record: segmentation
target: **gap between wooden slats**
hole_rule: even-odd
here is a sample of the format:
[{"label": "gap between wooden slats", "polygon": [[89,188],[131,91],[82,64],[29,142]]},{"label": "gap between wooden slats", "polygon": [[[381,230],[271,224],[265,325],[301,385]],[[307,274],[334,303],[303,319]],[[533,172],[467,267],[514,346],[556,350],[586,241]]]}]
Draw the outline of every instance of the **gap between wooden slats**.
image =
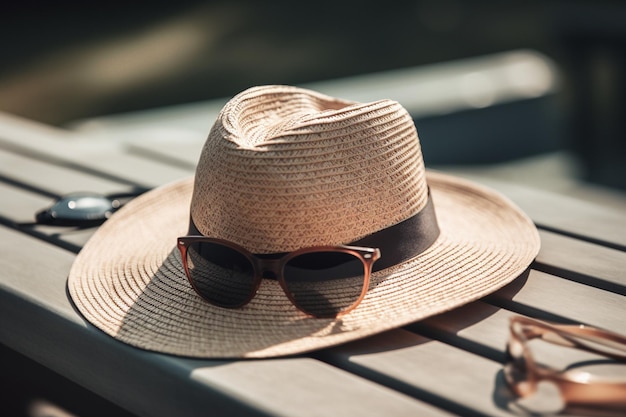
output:
[{"label": "gap between wooden slats", "polygon": [[[508,337],[508,320],[512,315],[523,314],[542,319],[556,319],[562,322],[591,324],[622,333],[626,332],[626,325],[622,319],[626,314],[626,305],[624,297],[538,272],[533,270],[527,280],[514,283],[485,299],[489,302],[476,302],[408,326],[403,329],[386,333],[314,354],[321,359],[424,400],[461,415],[510,415],[509,403],[513,398],[503,379],[502,367],[505,362],[505,348]],[[554,367],[564,367],[571,363],[581,363],[595,356],[575,350],[563,348],[543,349],[538,350]],[[616,365],[608,369],[609,376],[623,377],[626,368],[622,365]],[[494,299],[497,303],[489,304]]]},{"label": "gap between wooden slats", "polygon": [[544,272],[622,295],[626,295],[626,252],[583,241],[562,235],[546,231],[540,231],[542,246],[541,250],[533,265],[533,268]]},{"label": "gap between wooden slats", "polygon": [[501,192],[521,207],[536,224],[539,228],[623,251],[626,251],[626,216],[623,211],[612,207],[605,207],[579,199],[547,191],[485,177],[463,173],[462,176],[495,189]]},{"label": "gap between wooden slats", "polygon": [[[475,387],[472,395],[473,401],[479,403],[474,406],[468,407],[463,397],[448,398],[442,395],[449,391],[449,384],[459,379],[463,384],[452,392],[463,392],[469,388],[478,386],[482,391],[487,387],[495,387],[492,395],[507,395],[497,393],[503,388],[500,371],[500,364],[496,361],[492,360],[488,355],[481,360],[471,356],[468,357],[464,349],[459,349],[450,351],[451,348],[437,342],[429,342],[431,347],[427,349],[421,347],[417,355],[425,360],[427,364],[436,363],[439,354],[445,354],[446,366],[450,373],[446,376],[441,376],[442,369],[437,369],[437,380],[442,382],[438,386],[442,392],[432,392],[433,388],[432,384],[428,385],[431,391],[425,390],[425,387],[403,386],[405,387],[398,386],[391,382],[394,378],[393,376],[381,376],[379,371],[360,371],[362,376],[369,378],[373,378],[374,382],[386,384],[392,384],[391,388],[395,389],[399,389],[406,394],[414,396],[424,401],[430,402],[449,411],[469,415],[481,415],[486,414],[497,415],[501,412],[508,414],[507,410],[501,408],[503,403],[493,403],[489,400],[485,401],[484,398],[491,398],[491,396],[485,396],[486,392],[476,392]],[[388,341],[393,341],[393,343],[389,344],[385,348],[381,348],[377,342],[371,338],[364,342],[371,351],[371,346],[375,346],[375,354],[382,353],[386,355],[392,355],[398,351],[403,351],[407,346],[398,342],[398,332],[402,333],[404,331],[398,330],[399,331],[388,332],[383,335],[378,336],[375,338],[383,338]],[[479,373],[476,375],[485,375],[493,377],[492,384],[483,384],[484,381],[474,378],[469,381],[463,376],[463,367],[469,364],[478,365],[474,371]],[[340,361],[335,358],[329,361],[331,363],[346,369],[351,372],[359,372],[359,369],[353,369],[353,365],[347,368],[345,368],[346,364]],[[522,294],[521,299],[528,305],[533,305],[533,295]],[[376,358],[373,363],[368,365],[375,367],[384,366],[386,370],[389,365],[385,362],[381,363]],[[517,295],[529,286],[527,281],[520,291],[516,292],[512,299],[516,302],[515,297],[521,298]],[[416,339],[410,336],[410,346],[424,344],[422,343],[415,343]],[[358,349],[356,352],[351,351],[349,355],[352,358],[360,356]],[[571,291],[563,291],[562,288],[555,292],[562,295],[571,293]],[[601,302],[603,301],[592,294],[587,294],[592,299],[597,299]],[[406,363],[398,368],[398,372],[402,369],[406,369]],[[448,340],[446,344],[453,346],[459,343],[452,343]],[[506,400],[506,397],[498,397],[501,402]],[[421,363],[420,368],[423,372],[425,364]],[[486,323],[485,318],[479,322],[482,324]],[[581,284],[570,283],[570,284],[583,287]],[[504,293],[515,290],[505,289]],[[543,302],[534,301],[541,306]],[[400,336],[399,338],[403,341],[405,336]],[[406,359],[416,360],[412,356]],[[536,294],[536,289],[530,292]],[[357,365],[363,367],[362,362]],[[543,292],[546,288],[538,290]],[[449,352],[456,352],[454,355]],[[551,295],[550,299],[555,299]],[[530,297],[531,302],[527,301]],[[495,405],[496,409],[491,408]],[[456,358],[455,355],[461,355]],[[475,373],[469,373],[471,376]],[[540,283],[546,282],[541,280]],[[406,384],[404,382],[399,385]]]},{"label": "gap between wooden slats", "polygon": [[[416,337],[389,332],[341,347],[327,350],[316,354],[320,359],[373,379],[406,393],[431,402],[450,411],[465,415],[505,415],[509,413],[508,402],[513,398],[504,385],[502,367],[505,361],[505,347],[508,336],[508,319],[516,314],[574,324],[583,323],[626,334],[626,299],[621,295],[532,269],[527,276],[522,276],[512,283],[481,301],[469,304],[458,309],[406,326],[403,330],[417,333]],[[563,239],[571,241],[568,245],[571,255],[579,258],[579,264],[582,268],[602,253],[606,262],[621,262],[623,256],[622,252],[594,245],[594,249],[590,251],[587,243],[556,235],[555,240],[546,240],[540,259],[558,265],[564,262],[549,249]],[[588,354],[568,349],[568,353],[550,359],[563,359],[560,365],[565,366],[566,362],[581,363],[588,358]],[[604,279],[619,279],[611,268],[598,269],[594,273]],[[625,367],[610,368],[614,376],[623,376]],[[451,395],[451,392],[468,392],[468,398]],[[391,342],[392,338],[400,338],[405,343]],[[420,344],[434,347],[418,348]],[[427,342],[425,338],[432,338],[435,342]],[[472,353],[472,358],[460,352]],[[448,353],[438,356],[443,350]],[[475,404],[469,409],[466,404]],[[484,386],[492,387],[490,392]],[[449,350],[453,347],[460,351]]]},{"label": "gap between wooden slats", "polygon": [[79,251],[96,229],[92,228],[82,228],[35,225],[35,213],[51,204],[53,199],[0,181],[0,194],[3,200],[0,206],[0,224],[22,232],[74,253]]},{"label": "gap between wooden slats", "polygon": [[[0,341],[5,344],[127,409],[156,416],[179,415],[205,415],[209,407],[213,415],[290,415],[303,417],[321,415],[357,415],[361,416],[404,415],[444,416],[449,414],[433,406],[308,357],[271,360],[237,361],[189,359],[143,351],[118,342],[86,323],[74,310],[66,294],[66,277],[75,256],[34,238],[0,227],[0,251],[8,256],[0,258],[0,267],[4,272],[0,281]],[[137,388],[128,391],[128,385]]]},{"label": "gap between wooden slats", "polygon": [[[179,141],[173,132],[171,139],[138,137],[131,140],[127,137],[105,137],[91,138],[69,131],[57,129],[0,113],[0,147],[36,159],[44,159],[52,163],[131,185],[153,187],[178,178],[192,175],[203,139],[187,136]],[[626,216],[619,210],[606,208],[577,199],[475,175],[461,171],[462,176],[485,184],[499,190],[519,204],[541,228],[626,251]],[[164,145],[164,151],[159,150]],[[194,158],[193,153],[198,153]]]},{"label": "gap between wooden slats", "polygon": [[86,174],[137,187],[144,188],[155,187],[171,181],[193,175],[193,169],[173,166],[154,161],[148,158],[129,153],[124,145],[113,142],[109,144],[105,143],[91,144],[87,142],[66,141],[57,138],[45,140],[45,146],[37,147],[37,143],[31,143],[31,138],[26,137],[21,141],[0,136],[0,148],[7,152],[26,158],[73,170],[79,173]]},{"label": "gap between wooden slats", "polygon": [[76,254],[96,229],[86,228],[35,225],[35,216],[38,211],[48,207],[53,203],[54,199],[71,192],[84,191],[96,192],[106,195],[110,194],[139,192],[143,190],[126,182],[122,183],[67,167],[53,162],[34,159],[25,156],[0,149],[0,195],[2,195],[2,204],[0,204],[0,223],[44,240],[71,251]]},{"label": "gap between wooden slats", "polygon": [[76,167],[66,165],[61,161],[38,159],[13,152],[0,149],[0,175],[5,179],[15,184],[49,196],[57,196],[76,191],[90,191],[102,193],[123,192],[130,191],[135,188],[139,188],[140,184],[133,183],[125,179],[111,179],[96,172],[86,172]]},{"label": "gap between wooden slats", "polygon": [[[479,404],[476,410],[472,408],[467,408],[467,406],[448,398],[443,397],[435,393],[435,394],[429,391],[421,391],[417,393],[437,403],[440,401],[447,404],[446,409],[466,412],[470,414],[480,414],[484,411],[490,413],[495,410],[489,410],[489,404]],[[512,300],[514,301],[509,303],[509,308],[512,308],[518,311],[526,311],[532,313],[542,313],[540,309],[532,306],[532,303],[519,302],[518,300]],[[550,312],[542,312],[549,317],[565,317],[558,314],[559,313]],[[436,351],[449,349],[438,345]],[[467,359],[459,359],[460,363],[465,363]],[[391,334],[396,334],[403,331],[397,331],[386,335],[388,336]],[[497,302],[499,303],[507,304],[506,300],[502,301]],[[398,347],[390,349],[390,351],[395,351]],[[476,362],[475,358],[472,358],[471,363]],[[455,378],[457,374],[449,376],[451,378]],[[422,350],[419,356],[423,356],[424,351]],[[494,296],[493,300],[498,300],[497,296]],[[465,358],[465,353],[461,357]],[[522,301],[524,301],[524,297],[522,297]],[[449,391],[441,391],[445,393]],[[463,404],[467,404],[464,400]],[[446,382],[445,377],[443,382]],[[488,361],[490,359],[484,358]],[[461,352],[465,352],[462,349]],[[486,406],[488,408],[482,408]]]},{"label": "gap between wooden slats", "polygon": [[507,336],[506,331],[509,317],[515,314],[568,324],[586,324],[610,330],[622,334],[626,334],[626,324],[623,319],[626,315],[626,298],[609,292],[568,281],[537,271],[532,271],[527,279],[523,277],[482,300],[434,317],[415,323],[407,328],[454,345],[499,362],[504,360],[504,348]]}]

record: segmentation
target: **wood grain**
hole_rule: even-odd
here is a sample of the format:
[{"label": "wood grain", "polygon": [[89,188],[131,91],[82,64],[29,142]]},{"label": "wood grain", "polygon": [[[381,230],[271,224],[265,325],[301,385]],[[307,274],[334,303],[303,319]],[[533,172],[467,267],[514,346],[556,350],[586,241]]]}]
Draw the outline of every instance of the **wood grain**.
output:
[{"label": "wood grain", "polygon": [[74,257],[72,253],[16,231],[0,227],[0,251],[5,255],[0,260],[0,268],[3,272],[0,288],[0,340],[5,344],[127,409],[140,415],[161,416],[181,415],[190,416],[205,416],[209,406],[212,415],[284,415],[317,416],[325,414],[375,416],[388,412],[398,415],[423,415],[442,416],[448,414],[438,408],[319,361],[307,358],[260,361],[212,361],[187,359],[143,351],[121,343],[106,335],[84,321],[73,308],[65,289],[67,275]]}]

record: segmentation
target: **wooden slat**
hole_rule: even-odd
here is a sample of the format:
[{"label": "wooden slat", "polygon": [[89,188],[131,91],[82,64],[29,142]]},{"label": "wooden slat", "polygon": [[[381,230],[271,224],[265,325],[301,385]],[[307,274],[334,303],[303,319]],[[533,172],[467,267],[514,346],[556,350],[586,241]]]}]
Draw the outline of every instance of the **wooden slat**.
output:
[{"label": "wooden slat", "polygon": [[[510,415],[508,402],[514,400],[503,380],[502,365],[505,361],[504,351],[508,337],[508,319],[516,313],[480,302],[476,302],[447,313],[410,325],[407,329],[435,337],[440,340],[432,341],[416,335],[390,332],[326,351],[324,355],[329,361],[366,377],[381,379],[394,388],[429,401],[461,415]],[[571,320],[582,319],[586,322],[625,333],[626,302],[623,297],[573,282],[569,282],[538,272],[533,272],[521,289],[514,285],[498,292],[495,298],[509,299],[512,292],[514,301],[502,304],[523,303],[532,312],[544,319],[557,315]],[[575,350],[549,346],[534,347],[539,360],[557,368],[594,359],[595,355]],[[609,377],[622,377],[625,368],[619,364],[604,370]],[[534,404],[550,408],[553,404]]]},{"label": "wooden slat", "polygon": [[[509,319],[520,314],[501,309],[481,302],[477,302],[426,320],[408,327],[412,330],[423,333],[449,344],[485,357],[492,358],[505,365],[506,361],[505,347],[509,338]],[[626,364],[618,362],[596,354],[577,349],[569,348],[537,340],[529,344],[533,356],[536,362],[553,369],[560,370],[575,369],[580,372],[586,371],[598,377],[616,380],[623,380],[626,370]],[[516,399],[510,406],[524,405],[534,405],[530,409],[536,411],[542,400],[547,407],[546,411],[552,411],[563,406],[560,401],[558,392],[553,392],[546,395],[537,394],[528,398]],[[504,398],[511,398],[506,394],[503,389]]]},{"label": "wooden slat", "polygon": [[7,184],[0,181],[0,217],[15,223],[31,223],[35,221],[35,213],[42,208],[47,206],[50,202],[52,198],[43,196],[39,194],[26,191],[24,189]]},{"label": "wooden slat", "polygon": [[[77,227],[69,227],[51,226],[38,225],[20,229],[28,234],[32,234],[37,237],[41,237],[49,242],[67,249],[75,253],[79,251],[91,237],[96,230],[96,227],[81,228]],[[35,233],[28,233],[32,231]]]},{"label": "wooden slat", "polygon": [[90,191],[102,193],[124,192],[132,190],[128,184],[117,182],[52,163],[35,159],[22,155],[0,149],[0,175],[8,179],[53,194],[60,195],[77,191]]},{"label": "wooden slat", "polygon": [[[434,338],[505,364],[505,349],[509,334],[509,321],[511,317],[520,316],[519,314],[478,301],[454,310],[430,318],[409,326],[410,330],[430,335]],[[549,361],[545,363],[558,369],[563,369],[570,364],[598,358],[600,356],[576,349],[571,349],[558,346],[554,349],[539,349],[542,354],[550,353]],[[626,369],[626,365],[615,364],[607,372],[612,372],[615,377],[621,376]]]},{"label": "wooden slat", "polygon": [[521,278],[487,297],[487,301],[508,309],[532,316],[539,316],[548,319],[552,318],[587,324],[626,334],[626,297],[614,293],[560,278],[540,271],[532,270],[527,279]]},{"label": "wooden slat", "polygon": [[[503,385],[501,370],[505,359],[505,348],[508,337],[508,321],[511,316],[524,313],[543,319],[565,319],[570,322],[586,323],[626,334],[626,300],[623,296],[537,271],[531,271],[527,278],[523,277],[487,298],[496,305],[477,302],[406,327],[406,329],[439,339],[435,344],[417,340],[402,343],[389,340],[390,332],[346,346],[329,350],[329,360],[362,375],[375,374],[377,378],[389,378],[388,384],[422,398],[428,398],[438,404],[461,414],[484,413],[490,415],[505,415],[509,412],[501,406],[511,399]],[[570,349],[541,346],[537,351],[538,359],[558,368],[573,363],[582,363],[596,357],[592,354]],[[579,249],[571,243],[575,250],[572,256],[579,254],[582,258],[579,265],[573,264],[573,270],[586,269],[585,254],[575,252],[580,249],[590,249],[585,242]],[[605,370],[607,377],[621,377],[626,368],[616,365]],[[594,254],[608,249],[594,246],[589,254],[591,263]],[[464,406],[470,405],[471,409],[456,409],[455,397]],[[553,260],[551,252],[544,252],[543,257],[546,262]],[[559,242],[545,242],[543,251]],[[622,252],[609,250],[611,254],[621,258]],[[464,381],[467,375],[473,375],[470,381]],[[470,352],[480,358],[468,357]],[[604,271],[605,275],[611,276],[612,272]],[[499,307],[511,308],[512,312]],[[560,239],[573,239],[556,236]],[[608,262],[616,261],[611,257]]]},{"label": "wooden slat", "polygon": [[626,296],[626,252],[594,244],[569,237],[545,231],[540,231],[542,243],[542,248],[536,260],[535,267],[549,273],[605,289]]},{"label": "wooden slat", "polygon": [[[540,227],[563,234],[581,238],[607,246],[622,251],[626,251],[626,218],[625,211],[603,207],[570,197],[555,194],[521,185],[506,183],[494,179],[464,173],[460,176],[476,181],[500,191],[519,205]],[[175,142],[169,143],[165,142],[157,149],[152,149],[141,143],[137,142],[131,145],[133,150],[144,157],[174,165],[187,166],[191,173],[197,161],[202,144],[202,142],[187,142],[179,147]]]},{"label": "wooden slat", "polygon": [[[88,191],[109,194],[132,192],[139,186],[157,186],[165,182],[191,175],[192,169],[168,166],[146,157],[124,153],[125,147],[117,146],[87,145],[71,135],[63,135],[63,131],[29,123],[17,124],[17,128],[11,130],[12,124],[8,123],[0,128],[5,135],[0,137],[0,183],[3,187],[5,203],[0,211],[5,224],[19,224],[33,222],[35,213],[51,204],[54,197],[77,191]],[[82,229],[70,227],[35,226],[23,226],[25,231],[76,252],[89,238],[95,229]],[[12,135],[22,135],[21,142],[14,136],[6,136],[7,128]],[[45,195],[48,199],[35,198],[34,194]],[[98,167],[104,167],[100,172]]]},{"label": "wooden slat", "polygon": [[72,227],[64,227],[35,225],[35,214],[39,211],[50,206],[54,200],[53,196],[58,196],[77,191],[89,191],[105,194],[131,191],[134,187],[43,161],[33,159],[6,151],[0,150],[0,195],[2,199],[0,206],[0,216],[4,222],[15,227],[20,227],[30,233],[44,237],[49,241],[67,247],[71,247],[75,252],[85,243],[95,230],[94,228],[83,229]]},{"label": "wooden slat", "polygon": [[75,255],[15,231],[0,227],[0,268],[3,272],[0,282],[0,342],[18,351],[135,413],[154,416],[187,415],[206,415],[208,410],[214,415],[296,415],[300,416],[337,415],[377,416],[390,412],[396,415],[447,415],[442,410],[308,357],[263,361],[215,361],[186,359],[143,351],[114,340],[85,322],[73,308],[66,294],[66,277]]},{"label": "wooden slat", "polygon": [[[426,398],[431,402],[450,410],[458,415],[469,416],[519,416],[521,410],[531,411],[537,415],[551,415],[562,406],[556,392],[545,398],[520,399],[515,397],[505,384],[502,364],[468,352],[447,344],[425,338],[404,330],[396,330],[328,350],[324,355],[329,361],[366,377],[380,379],[393,388],[420,398]],[[567,416],[579,416],[580,414],[565,409],[558,415]],[[507,332],[506,319],[502,331]],[[473,334],[480,340],[480,333]]]},{"label": "wooden slat", "polygon": [[407,326],[409,330],[435,338],[451,344],[465,350],[495,361],[504,363],[505,359],[504,349],[508,336],[507,330],[508,326],[508,319],[515,313],[481,301],[477,301],[450,311]]},{"label": "wooden slat", "polygon": [[[509,415],[506,403],[512,398],[504,386],[501,367],[505,357],[504,351],[508,334],[508,318],[515,314],[528,313],[543,319],[564,318],[598,326],[626,334],[626,304],[623,296],[532,270],[528,277],[524,277],[487,298],[498,305],[493,305],[477,302],[406,327],[408,329],[439,339],[434,342],[411,335],[395,335],[391,332],[327,351],[328,360],[361,375],[385,380],[390,386],[416,396],[463,415],[477,414]],[[578,362],[588,358],[589,354],[571,350],[564,353],[558,350],[548,357],[562,367],[571,362]],[[611,370],[615,376],[623,372],[623,368],[615,367]],[[510,307],[513,311],[502,310],[499,306]],[[393,340],[394,336],[402,340]]]},{"label": "wooden slat", "polygon": [[57,156],[58,149],[50,153],[50,148],[42,147],[36,149],[8,142],[0,137],[0,148],[4,148],[8,152],[17,153],[31,159],[39,160],[52,165],[63,166],[78,172],[141,188],[154,187],[172,181],[192,175],[193,169],[177,166],[166,165],[139,155],[129,153],[125,146],[98,147],[94,149],[89,147],[78,155],[75,148],[81,148],[75,143],[61,142],[54,147],[67,151],[68,155]]},{"label": "wooden slat", "polygon": [[173,181],[193,175],[194,170],[189,168],[185,168],[178,166],[167,165],[160,162],[151,160],[139,155],[124,153],[115,150],[104,154],[86,156],[82,159],[99,170],[113,174],[127,179],[138,184],[149,187],[156,187],[164,184]]},{"label": "wooden slat", "polygon": [[516,203],[540,226],[550,230],[568,234],[581,239],[610,246],[626,252],[626,211],[613,208],[608,208],[570,197],[559,195],[539,189],[500,181],[496,179],[463,173],[464,177],[491,187],[500,191]]},{"label": "wooden slat", "polygon": [[129,151],[142,157],[170,165],[182,167],[182,168],[195,171],[196,165],[201,153],[202,148],[204,144],[204,140],[200,141],[186,141],[182,142],[176,141],[164,141],[157,146],[152,146],[144,141],[134,140],[129,143]]},{"label": "wooden slat", "polygon": [[385,415],[449,415],[449,413],[391,389],[378,385],[334,367],[309,358],[282,359],[249,361],[237,361],[218,366],[212,366],[197,368],[190,374],[192,379],[202,381],[206,379],[224,386],[225,391],[247,403],[253,403],[255,407],[272,415],[296,416],[315,415],[359,416],[366,415],[376,416]]},{"label": "wooden slat", "polygon": [[485,415],[496,416],[509,416],[514,415],[507,407],[507,403],[513,399],[505,385],[501,364],[438,341],[428,339],[405,330],[396,330],[344,345],[324,352],[324,357],[332,363],[365,377],[384,381],[388,386],[418,398],[423,398],[458,415],[469,416]]},{"label": "wooden slat", "polygon": [[0,138],[6,138],[15,137],[13,138],[26,137],[34,141],[44,140],[42,141],[65,139],[73,135],[66,130],[56,127],[8,113],[0,112]]},{"label": "wooden slat", "polygon": [[57,129],[45,129],[37,124],[0,113],[0,148],[7,152],[16,153],[28,158],[33,159],[55,165],[61,165],[83,173],[90,174],[122,183],[143,187],[153,187],[191,175],[194,169],[163,164],[129,152],[127,145],[112,138],[92,141],[68,131],[63,135],[64,131]]},{"label": "wooden slat", "polygon": [[37,193],[30,192],[24,189],[0,182],[0,195],[2,198],[0,205],[0,223],[19,229],[26,233],[40,238],[58,246],[63,247],[74,252],[78,252],[95,231],[95,228],[84,228],[49,226],[38,225],[34,224],[35,220],[35,213],[49,205],[52,199],[44,197]]},{"label": "wooden slat", "polygon": [[[187,359],[141,351],[118,342],[87,324],[75,311],[66,295],[65,282],[74,254],[14,230],[0,227],[0,326],[0,341],[130,410],[143,415],[206,415],[208,408],[213,415],[448,415],[513,415],[507,402],[511,399],[502,377],[508,318],[514,314],[585,323],[626,333],[626,302],[618,290],[624,286],[623,213],[534,190],[484,180],[517,201],[535,221],[564,234],[541,231],[543,246],[534,271],[482,301],[401,329],[303,357],[260,361],[212,361]],[[41,163],[48,168],[30,166],[32,171],[51,175],[40,182],[30,174],[19,174],[14,181],[0,182],[0,194],[8,200],[0,204],[0,216],[16,222],[28,217],[21,210],[31,211],[43,198],[36,188],[48,189],[50,178],[76,181],[92,175],[99,182],[98,169],[107,174],[104,182],[129,186],[132,182],[157,184],[182,173],[191,174],[190,158],[194,144],[189,144],[188,156],[178,157],[174,142],[166,152],[152,152],[149,141],[102,147],[98,153],[78,139],[69,140],[60,132],[43,130],[36,133],[41,137],[25,148],[13,138],[4,149],[8,168],[5,174],[13,174],[20,165],[12,156]],[[51,236],[58,233],[64,241],[80,246],[89,234],[65,236],[72,231],[51,228],[36,229]],[[53,145],[69,152],[66,156],[58,149],[31,159],[38,145]],[[96,167],[94,171],[73,164],[83,156]],[[565,236],[585,235],[588,242]],[[65,157],[71,163],[66,167],[58,167]],[[162,166],[166,174],[152,176]],[[33,189],[19,187],[20,180]]]}]

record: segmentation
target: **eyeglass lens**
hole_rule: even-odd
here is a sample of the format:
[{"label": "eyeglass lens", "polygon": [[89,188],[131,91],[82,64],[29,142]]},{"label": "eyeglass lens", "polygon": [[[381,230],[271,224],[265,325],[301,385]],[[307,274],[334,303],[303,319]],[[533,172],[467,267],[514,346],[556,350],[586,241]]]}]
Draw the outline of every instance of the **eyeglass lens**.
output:
[{"label": "eyeglass lens", "polygon": [[105,196],[93,193],[74,193],[63,197],[58,200],[51,206],[36,213],[36,219],[38,223],[44,224],[78,226],[83,225],[98,225],[105,221],[120,205],[119,201]]},{"label": "eyeglass lens", "polygon": [[[541,381],[548,381],[556,385],[561,394],[562,399],[568,404],[600,406],[604,408],[623,408],[626,404],[624,400],[624,380],[622,375],[615,379],[615,373],[609,372],[608,377],[600,376],[609,369],[620,372],[624,367],[615,367],[618,362],[623,362],[626,358],[626,338],[617,334],[587,326],[549,324],[527,318],[515,317],[511,319],[510,338],[507,345],[507,363],[504,368],[505,378],[515,393],[521,397],[527,397],[535,393]],[[576,355],[563,355],[559,350],[564,347],[577,349]],[[541,354],[538,361],[534,356],[535,352]],[[548,358],[551,366],[542,365]],[[533,339],[543,343],[532,345]]]},{"label": "eyeglass lens", "polygon": [[[316,317],[334,317],[339,313],[348,309],[358,301],[363,289],[365,268],[361,259],[350,253],[327,251],[306,253],[290,258],[284,266],[283,281],[285,288],[293,303],[303,311]],[[187,266],[189,279],[196,290],[204,299],[213,304],[229,308],[239,307],[245,304],[253,297],[258,284],[253,265],[250,259],[235,249],[215,242],[195,242],[188,245],[187,254]]]},{"label": "eyeglass lens", "polygon": [[344,252],[336,252],[328,251],[306,253],[290,259],[286,264],[283,272],[285,285],[292,296],[294,303],[303,310],[317,317],[335,317],[338,313],[348,310],[360,297],[364,284],[364,266],[361,260],[352,254]]},{"label": "eyeglass lens", "polygon": [[38,224],[61,226],[88,227],[97,226],[101,224],[105,221],[124,204],[134,198],[147,191],[148,189],[139,187],[135,187],[132,191],[103,195],[92,192],[75,192],[60,197],[49,206],[36,212],[35,219]]},{"label": "eyeglass lens", "polygon": [[231,248],[217,243],[205,242],[197,242],[189,245],[187,252],[187,265],[190,280],[198,293],[206,300],[211,303],[219,306],[232,308],[241,306],[248,302],[256,289],[256,283],[253,265],[248,258],[241,253]]}]

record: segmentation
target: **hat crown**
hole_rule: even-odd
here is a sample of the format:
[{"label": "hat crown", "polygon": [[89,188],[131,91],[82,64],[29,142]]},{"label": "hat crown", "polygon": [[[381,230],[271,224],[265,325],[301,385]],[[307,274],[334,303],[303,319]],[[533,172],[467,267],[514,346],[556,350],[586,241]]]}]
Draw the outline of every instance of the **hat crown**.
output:
[{"label": "hat crown", "polygon": [[206,141],[197,167],[191,207],[191,216],[197,228],[203,235],[225,239],[240,244],[254,253],[286,252],[309,246],[346,244],[409,218],[425,207],[428,195],[423,161],[417,133],[411,117],[401,105],[391,100],[383,100],[370,103],[358,103],[340,100],[300,88],[283,86],[265,86],[248,89],[231,99],[221,111]]}]

